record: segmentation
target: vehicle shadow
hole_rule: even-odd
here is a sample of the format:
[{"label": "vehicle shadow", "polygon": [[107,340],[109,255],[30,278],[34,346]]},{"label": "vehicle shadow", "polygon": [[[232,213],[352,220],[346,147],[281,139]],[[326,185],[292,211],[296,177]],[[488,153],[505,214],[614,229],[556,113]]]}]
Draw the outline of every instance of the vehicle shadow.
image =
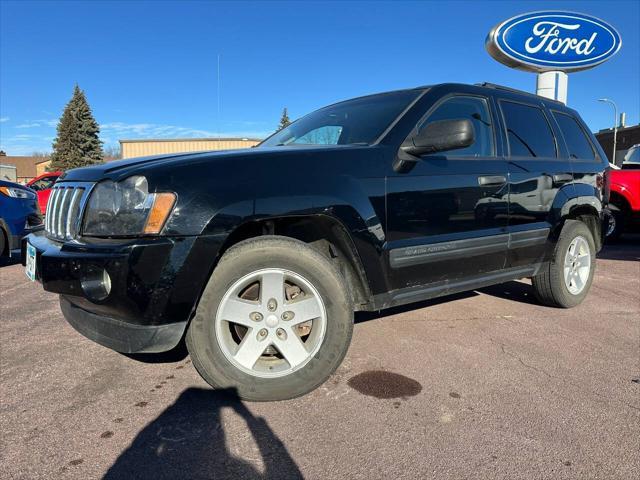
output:
[{"label": "vehicle shadow", "polygon": [[0,268],[6,267],[14,265],[21,263],[21,256],[19,251],[16,252],[18,253],[12,252],[12,257],[6,256],[0,256]]},{"label": "vehicle shadow", "polygon": [[494,285],[480,289],[478,289],[478,292],[495,297],[533,305],[541,305],[539,301],[536,299],[533,288],[530,284],[517,281],[510,281],[508,282]]},{"label": "vehicle shadow", "polygon": [[[281,441],[270,428],[264,419],[253,415],[239,398],[235,389],[214,390],[190,388],[183,392],[177,400],[139,433],[128,448],[123,452],[109,469],[103,478],[107,480],[132,479],[241,479],[245,480],[260,479],[303,479],[301,472]],[[222,408],[230,408],[243,419],[261,454],[264,471],[260,471],[251,462],[233,455],[229,450],[221,418]]]},{"label": "vehicle shadow", "polygon": [[469,291],[467,292],[453,294],[429,300],[413,303],[406,305],[395,307],[373,312],[367,312],[363,311],[359,312],[355,312],[354,323],[356,324],[372,320],[379,319],[408,312],[428,307],[461,299],[473,297],[479,294],[473,291]]},{"label": "vehicle shadow", "polygon": [[601,259],[612,260],[635,261],[640,261],[640,234],[625,234],[614,243],[606,244],[602,250],[598,253],[597,258]]},{"label": "vehicle shadow", "polygon": [[184,338],[183,337],[176,347],[166,352],[154,353],[120,353],[129,358],[142,363],[156,364],[159,363],[175,363],[183,360],[188,356],[188,352]]}]

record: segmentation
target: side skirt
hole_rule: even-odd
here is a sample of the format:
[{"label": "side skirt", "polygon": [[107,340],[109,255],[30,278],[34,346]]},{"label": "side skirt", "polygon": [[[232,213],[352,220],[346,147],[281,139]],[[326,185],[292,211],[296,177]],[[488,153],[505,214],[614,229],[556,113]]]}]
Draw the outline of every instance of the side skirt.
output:
[{"label": "side skirt", "polygon": [[537,275],[544,263],[527,266],[507,269],[453,281],[447,280],[424,286],[411,287],[395,290],[387,293],[375,295],[373,299],[373,310],[380,310],[435,298],[443,296],[477,289],[489,286]]}]

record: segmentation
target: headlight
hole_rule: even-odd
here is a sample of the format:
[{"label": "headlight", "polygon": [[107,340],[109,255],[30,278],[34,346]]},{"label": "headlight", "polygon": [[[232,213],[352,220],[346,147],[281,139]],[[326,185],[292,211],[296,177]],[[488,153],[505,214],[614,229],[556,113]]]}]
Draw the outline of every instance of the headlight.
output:
[{"label": "headlight", "polygon": [[36,199],[36,194],[27,190],[22,189],[13,187],[0,186],[0,193],[13,198],[32,199]]},{"label": "headlight", "polygon": [[164,225],[175,203],[175,193],[149,193],[147,179],[142,176],[133,176],[119,182],[104,181],[97,184],[91,194],[86,208],[82,232],[85,236],[129,236],[145,234],[158,234]]}]

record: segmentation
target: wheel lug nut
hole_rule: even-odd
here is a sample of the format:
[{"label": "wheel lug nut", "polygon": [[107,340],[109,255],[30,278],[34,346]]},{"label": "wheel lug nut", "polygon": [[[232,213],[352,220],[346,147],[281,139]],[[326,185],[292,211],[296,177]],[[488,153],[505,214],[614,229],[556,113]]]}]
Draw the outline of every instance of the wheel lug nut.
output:
[{"label": "wheel lug nut", "polygon": [[281,315],[282,320],[287,321],[291,320],[293,319],[295,315],[294,312],[290,311],[286,311]]},{"label": "wheel lug nut", "polygon": [[263,320],[263,316],[261,313],[257,312],[254,312],[250,314],[250,319],[256,322],[259,322]]},{"label": "wheel lug nut", "polygon": [[262,340],[266,337],[268,333],[266,329],[261,329],[258,333],[258,340]]},{"label": "wheel lug nut", "polygon": [[272,298],[268,301],[267,306],[268,310],[272,312],[276,310],[277,308],[277,304],[276,300]]},{"label": "wheel lug nut", "polygon": [[277,337],[282,340],[286,340],[287,336],[286,332],[282,328],[278,328],[276,332]]}]

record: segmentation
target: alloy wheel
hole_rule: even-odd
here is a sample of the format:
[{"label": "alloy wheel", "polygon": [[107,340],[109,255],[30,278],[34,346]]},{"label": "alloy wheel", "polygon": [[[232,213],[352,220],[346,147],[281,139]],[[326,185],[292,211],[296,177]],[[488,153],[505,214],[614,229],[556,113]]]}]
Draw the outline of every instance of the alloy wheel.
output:
[{"label": "alloy wheel", "polygon": [[228,289],[218,307],[215,324],[216,338],[224,355],[235,367],[253,376],[264,378],[285,376],[305,366],[319,350],[326,332],[327,318],[324,303],[316,288],[306,279],[294,272],[282,269],[263,269],[251,273],[238,280]]},{"label": "alloy wheel", "polygon": [[565,284],[570,293],[574,295],[579,295],[585,287],[589,278],[591,267],[591,256],[589,244],[585,238],[581,236],[576,236],[570,244],[565,255],[564,266],[564,278]]}]

